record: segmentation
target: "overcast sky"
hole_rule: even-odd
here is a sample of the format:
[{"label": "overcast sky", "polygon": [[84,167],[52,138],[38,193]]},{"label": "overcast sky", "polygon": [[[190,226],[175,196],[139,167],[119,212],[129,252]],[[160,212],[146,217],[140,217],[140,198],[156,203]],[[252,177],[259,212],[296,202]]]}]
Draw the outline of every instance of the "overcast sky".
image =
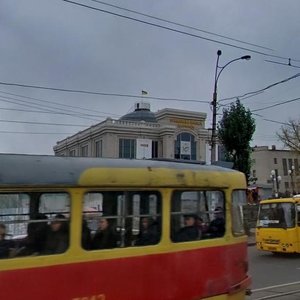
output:
[{"label": "overcast sky", "polygon": [[[104,120],[108,117],[117,118],[133,110],[134,103],[140,99],[123,95],[140,96],[142,90],[148,91],[148,97],[178,99],[183,101],[147,99],[153,112],[165,108],[177,108],[208,113],[206,127],[211,128],[212,111],[209,104],[212,98],[218,48],[223,51],[218,65],[223,66],[231,60],[246,55],[251,55],[251,61],[235,61],[223,70],[218,83],[218,97],[220,105],[228,104],[235,99],[225,101],[221,99],[239,96],[262,89],[300,73],[300,25],[299,18],[300,0],[254,0],[250,1],[230,0],[164,0],[156,1],[136,0],[99,2],[88,0],[73,0],[78,3],[161,26],[154,26],[59,0],[0,0],[0,152],[46,154],[53,154],[53,147],[57,141]],[[299,119],[300,113],[299,99],[267,109],[260,109],[300,97],[300,77],[296,77],[249,98],[240,98],[244,105],[256,114],[256,131],[251,145],[275,145],[282,148],[275,135],[281,125],[271,121],[286,122],[290,119]],[[14,86],[6,83],[113,94],[119,94],[124,96],[97,95]],[[127,11],[130,10],[199,29],[192,29]],[[123,10],[102,3],[124,8]],[[290,67],[288,58],[292,58]],[[272,63],[265,60],[282,63]]]}]

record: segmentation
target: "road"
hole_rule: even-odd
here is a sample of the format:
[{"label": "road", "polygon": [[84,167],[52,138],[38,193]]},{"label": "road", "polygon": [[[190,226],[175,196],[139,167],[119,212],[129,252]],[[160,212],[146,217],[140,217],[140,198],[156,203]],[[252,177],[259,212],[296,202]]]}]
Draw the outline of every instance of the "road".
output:
[{"label": "road", "polygon": [[[285,300],[294,299],[300,299],[300,255],[275,255],[271,253],[264,252],[256,250],[255,246],[248,246],[249,268],[249,272],[252,277],[252,290],[264,290],[260,292],[255,293],[248,299],[262,299],[268,295],[270,295],[270,291],[274,291],[277,289],[273,288],[268,292],[262,288],[273,287],[278,285],[282,285],[281,289],[276,290],[285,293],[294,290],[299,290],[299,292],[295,295],[282,296],[274,299],[278,300],[281,299]],[[299,283],[292,286],[284,284],[294,283],[297,282]]]}]

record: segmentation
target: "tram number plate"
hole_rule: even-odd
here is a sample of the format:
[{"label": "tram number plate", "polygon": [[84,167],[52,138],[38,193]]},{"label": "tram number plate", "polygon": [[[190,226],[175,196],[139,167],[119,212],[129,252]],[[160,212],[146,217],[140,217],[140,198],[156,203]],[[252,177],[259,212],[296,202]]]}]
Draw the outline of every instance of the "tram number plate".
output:
[{"label": "tram number plate", "polygon": [[276,249],[276,247],[268,247],[268,250],[275,251]]}]

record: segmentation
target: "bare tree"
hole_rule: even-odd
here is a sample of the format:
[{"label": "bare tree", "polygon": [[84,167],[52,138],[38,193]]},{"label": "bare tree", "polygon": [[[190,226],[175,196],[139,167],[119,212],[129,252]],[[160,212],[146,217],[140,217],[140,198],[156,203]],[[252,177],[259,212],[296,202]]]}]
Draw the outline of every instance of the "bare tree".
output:
[{"label": "bare tree", "polygon": [[284,145],[288,147],[290,150],[294,151],[299,154],[300,154],[300,119],[298,120],[289,120],[287,124],[281,127],[280,131],[276,133],[281,142],[282,141]]}]

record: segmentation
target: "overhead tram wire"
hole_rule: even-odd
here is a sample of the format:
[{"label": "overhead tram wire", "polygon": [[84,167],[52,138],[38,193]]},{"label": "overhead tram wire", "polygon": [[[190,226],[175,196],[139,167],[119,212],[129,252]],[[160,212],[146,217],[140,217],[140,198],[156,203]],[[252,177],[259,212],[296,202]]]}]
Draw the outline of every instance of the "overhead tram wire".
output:
[{"label": "overhead tram wire", "polygon": [[257,109],[250,110],[253,112],[261,111],[264,110],[275,107],[283,105],[289,103],[293,102],[298,101],[300,100],[300,97],[296,98],[284,101],[285,102],[280,102],[272,105]]},{"label": "overhead tram wire", "polygon": [[[93,113],[97,112],[105,115],[105,114],[109,116],[114,116],[119,117],[119,115],[111,113],[108,113],[100,111],[89,109],[82,107],[70,105],[68,105],[53,101],[49,101],[42,99],[26,96],[18,94],[11,93],[2,91],[0,91],[0,93],[6,94],[19,97],[28,99],[37,101],[42,102],[53,104],[60,106],[78,109],[81,111],[83,110],[86,111],[93,112]],[[97,118],[97,115],[88,115],[87,113],[87,116],[96,116]]]},{"label": "overhead tram wire", "polygon": [[[0,81],[0,85],[11,86],[21,87],[25,88],[29,88],[47,90],[59,91],[63,92],[74,93],[78,93],[94,95],[111,96],[117,97],[136,98],[140,99],[142,97],[139,95],[122,94],[116,93],[111,93],[97,92],[82,90],[68,89],[49,87],[33,85],[22,84],[16,83],[11,83]],[[204,103],[206,104],[211,102],[209,101],[200,100],[192,99],[187,99],[169,98],[157,97],[147,96],[146,100],[147,99],[163,101],[170,101],[187,102],[191,102]]]},{"label": "overhead tram wire", "polygon": [[[104,118],[107,116],[94,115],[82,114],[82,113],[70,110],[62,109],[57,108],[45,105],[42,108],[40,104],[29,101],[18,99],[11,97],[6,97],[0,96],[0,101],[15,104],[21,106],[38,109],[42,112],[47,113],[58,114],[62,114],[70,116],[93,121],[98,121],[98,119],[92,118],[90,117]],[[11,101],[14,100],[16,101]],[[61,112],[64,111],[66,112]]]},{"label": "overhead tram wire", "polygon": [[[248,98],[252,97],[250,96],[252,95],[256,96],[256,95],[261,93],[271,88],[280,84],[285,83],[293,79],[295,79],[299,77],[300,75],[300,73],[298,73],[292,76],[287,78],[280,81],[278,81],[267,86],[261,89],[254,91],[245,93],[245,94],[237,96],[235,96],[227,98],[220,99],[219,102],[231,100],[238,98],[241,100]],[[248,97],[249,96],[251,97]]]},{"label": "overhead tram wire", "polygon": [[267,47],[252,43],[247,42],[237,39],[215,33],[195,27],[183,24],[158,17],[133,10],[129,9],[116,5],[97,0],[88,0],[90,1],[98,3],[107,6],[115,8],[132,13],[143,16],[149,18],[167,23],[185,28],[190,29],[201,32],[211,35],[219,37],[233,41],[248,45],[267,50],[274,51],[273,49]]},{"label": "overhead tram wire", "polygon": [[[62,1],[71,4],[86,8],[104,13],[116,16],[122,18],[137,22],[156,27],[162,29],[168,30],[173,32],[186,35],[192,37],[205,40],[211,42],[231,47],[238,49],[245,50],[254,53],[270,57],[278,58],[282,59],[286,59],[286,57],[278,56],[279,55],[274,55],[259,51],[244,47],[239,46],[232,44],[216,40],[198,35],[190,33],[169,27],[150,22],[135,18],[116,13],[106,10],[102,9],[92,6],[84,4],[69,0],[60,0]],[[293,59],[293,61],[298,61],[294,59]]]},{"label": "overhead tram wire", "polygon": [[60,126],[75,127],[87,127],[87,125],[79,124],[73,124],[55,123],[42,122],[26,121],[8,120],[2,120],[1,118],[0,122],[3,123],[11,123],[28,124],[32,124],[37,125],[35,124],[42,125]]},{"label": "overhead tram wire", "polygon": [[42,135],[71,135],[75,133],[59,132],[33,132],[17,131],[6,131],[2,130],[1,129],[0,134],[20,134],[24,135],[22,134],[39,135],[39,134]]},{"label": "overhead tram wire", "polygon": [[271,63],[278,64],[290,67],[296,68],[300,68],[300,66],[297,66],[293,65],[290,63],[291,59],[289,59],[289,63],[284,63],[268,60],[264,60],[267,62]]}]

